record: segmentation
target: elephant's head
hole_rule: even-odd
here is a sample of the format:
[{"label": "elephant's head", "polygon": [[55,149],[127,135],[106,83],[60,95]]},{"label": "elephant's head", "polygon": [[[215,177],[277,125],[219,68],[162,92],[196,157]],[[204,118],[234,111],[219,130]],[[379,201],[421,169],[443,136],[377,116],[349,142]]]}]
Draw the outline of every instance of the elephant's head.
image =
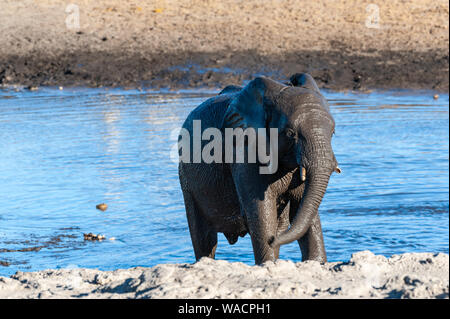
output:
[{"label": "elephant's head", "polygon": [[272,239],[270,245],[277,246],[288,243],[301,238],[308,230],[320,204],[326,190],[329,179],[333,171],[340,172],[331,145],[331,141],[335,126],[334,120],[325,99],[321,94],[313,78],[308,74],[295,74],[291,79],[291,85],[285,85],[264,77],[259,77],[253,80],[234,97],[225,115],[224,127],[259,128],[278,128],[278,157],[281,169],[298,172],[301,181],[305,183],[305,189],[301,204],[289,230],[277,237]]}]

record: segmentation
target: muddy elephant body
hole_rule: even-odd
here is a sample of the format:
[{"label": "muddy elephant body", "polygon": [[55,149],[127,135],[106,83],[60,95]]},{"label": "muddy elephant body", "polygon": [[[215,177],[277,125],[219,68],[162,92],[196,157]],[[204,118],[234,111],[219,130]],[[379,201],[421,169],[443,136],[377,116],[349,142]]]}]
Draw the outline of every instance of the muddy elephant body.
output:
[{"label": "muddy elephant body", "polygon": [[[304,261],[310,259],[325,262],[326,256],[318,209],[332,171],[339,171],[331,146],[331,137],[334,132],[334,122],[327,104],[311,76],[304,74],[296,74],[287,85],[262,77],[254,79],[246,87],[229,86],[216,96],[206,101],[191,112],[183,125],[183,130],[189,133],[189,160],[181,160],[179,166],[179,176],[184,198],[188,223],[195,254],[197,260],[204,256],[214,258],[217,245],[217,233],[223,233],[231,245],[248,233],[251,237],[255,260],[257,264],[278,258],[280,245],[298,240]],[[207,162],[203,158],[195,161],[195,121],[201,121],[200,135],[208,128],[216,128],[223,132],[227,128],[251,128],[267,130],[277,129],[277,169],[269,173],[261,174],[261,167],[265,164],[250,162],[247,157],[244,162],[227,162],[224,158],[225,146],[222,150],[222,160]],[[208,144],[208,140],[201,140],[201,150]]]}]

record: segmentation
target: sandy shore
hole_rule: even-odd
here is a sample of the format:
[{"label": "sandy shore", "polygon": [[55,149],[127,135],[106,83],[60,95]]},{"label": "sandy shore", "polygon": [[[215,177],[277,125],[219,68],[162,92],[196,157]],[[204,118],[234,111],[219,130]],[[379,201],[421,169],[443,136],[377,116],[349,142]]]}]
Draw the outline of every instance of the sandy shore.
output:
[{"label": "sandy shore", "polygon": [[[449,51],[449,3],[443,0],[383,1],[375,8],[371,1],[355,0],[330,1],[270,0],[159,0],[153,1],[121,0],[73,1],[79,9],[69,6],[70,0],[3,0],[0,7],[0,85],[50,86],[141,86],[178,88],[205,86],[222,87],[229,84],[238,84],[258,74],[264,74],[279,79],[285,79],[295,72],[310,72],[322,87],[334,89],[413,88],[448,91]],[[74,16],[79,11],[79,20]]]},{"label": "sandy shore", "polygon": [[51,270],[24,273],[19,272],[9,278],[0,277],[0,298],[449,298],[449,258],[448,254],[414,253],[395,255],[389,258],[364,251],[353,255],[349,262],[335,262],[322,265],[316,262],[295,263],[283,260],[258,266],[251,266],[241,263],[233,263],[205,258],[194,264],[164,264],[149,268],[136,268],[111,271],[101,271],[89,269]]}]

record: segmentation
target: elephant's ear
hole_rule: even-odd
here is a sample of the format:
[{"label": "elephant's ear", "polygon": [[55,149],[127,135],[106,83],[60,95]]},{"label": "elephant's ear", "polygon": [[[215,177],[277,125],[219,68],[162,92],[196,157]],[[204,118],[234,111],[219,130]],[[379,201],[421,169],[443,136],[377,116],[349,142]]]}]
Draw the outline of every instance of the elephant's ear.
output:
[{"label": "elephant's ear", "polygon": [[290,81],[293,86],[306,88],[320,93],[319,89],[315,81],[311,75],[306,73],[296,73],[290,77]]},{"label": "elephant's ear", "polygon": [[223,127],[235,128],[239,127],[245,129],[251,127],[256,128],[265,128],[266,116],[263,103],[266,90],[266,78],[262,77],[258,77],[247,84],[247,86],[242,89],[231,102],[225,114],[224,118]]}]

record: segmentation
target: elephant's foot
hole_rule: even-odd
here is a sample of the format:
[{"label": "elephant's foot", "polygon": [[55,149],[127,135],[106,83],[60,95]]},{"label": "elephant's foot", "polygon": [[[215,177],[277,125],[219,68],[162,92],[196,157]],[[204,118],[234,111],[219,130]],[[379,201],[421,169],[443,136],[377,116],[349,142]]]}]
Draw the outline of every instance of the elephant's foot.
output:
[{"label": "elephant's foot", "polygon": [[252,236],[252,243],[254,254],[255,260],[255,264],[261,264],[268,261],[274,261],[278,259],[279,253],[279,247],[273,247],[269,245],[270,240],[263,240],[260,238],[255,238],[255,236]]},{"label": "elephant's foot", "polygon": [[[327,258],[324,250],[320,249],[316,249],[316,247],[313,248],[315,249],[312,249],[308,247],[309,248],[301,248],[302,254],[302,261],[312,260],[317,261],[321,263],[323,263],[327,262]],[[299,240],[300,246],[301,247],[302,247],[302,243],[300,242],[303,240]],[[309,246],[309,242],[303,245],[305,246]]]},{"label": "elephant's foot", "polygon": [[270,247],[263,251],[256,253],[255,254],[255,264],[259,265],[264,263],[265,262],[270,261],[274,261],[278,258],[279,252],[279,248],[273,249]]}]

